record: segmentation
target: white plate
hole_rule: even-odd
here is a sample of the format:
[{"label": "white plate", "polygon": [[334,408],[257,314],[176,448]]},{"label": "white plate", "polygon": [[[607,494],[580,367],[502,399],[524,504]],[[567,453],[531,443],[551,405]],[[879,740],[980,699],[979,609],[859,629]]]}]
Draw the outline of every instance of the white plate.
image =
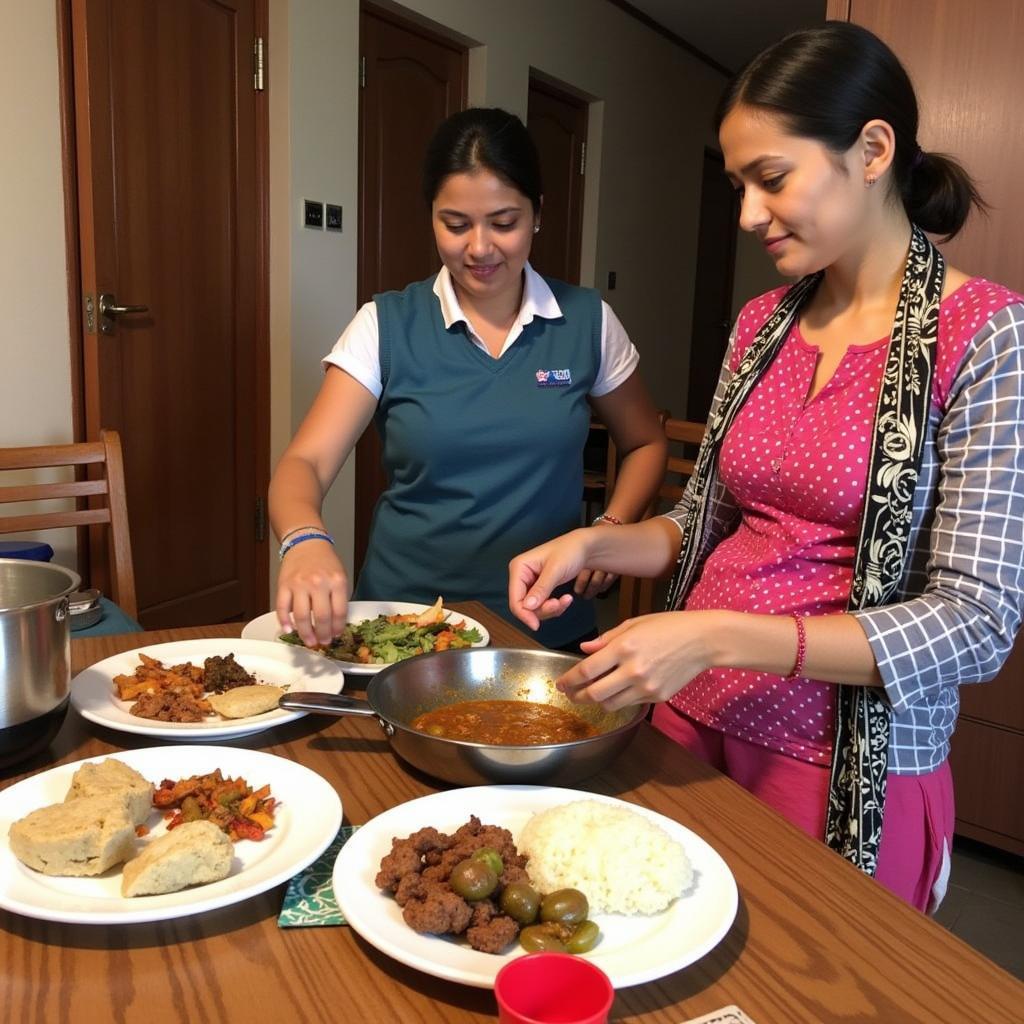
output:
[{"label": "white plate", "polygon": [[[351,601],[348,606],[347,622],[355,623],[383,615],[418,613],[425,611],[430,606],[414,603],[391,601]],[[275,612],[269,612],[251,621],[244,628],[242,634],[243,638],[266,640],[277,640],[286,631],[281,628]],[[487,646],[490,638],[488,630],[478,621],[451,609],[445,608],[446,619],[453,622],[464,621],[465,627],[478,629],[482,640],[471,646],[478,647]],[[387,665],[369,665],[338,661],[345,673],[364,675],[376,674]]]},{"label": "white plate", "polygon": [[[238,841],[229,877],[220,881],[165,895],[124,898],[120,895],[121,867],[115,867],[94,878],[55,877],[41,874],[18,862],[8,846],[9,825],[39,807],[63,801],[73,774],[86,760],[56,767],[0,791],[0,907],[19,914],[57,922],[91,924],[121,924],[170,919],[223,907],[257,895],[285,881],[316,859],[334,839],[342,819],[341,801],[331,784],[309,769],[292,761],[259,751],[215,746],[165,746],[126,751],[112,755],[158,785],[164,778],[176,779],[220,769],[225,776],[242,777],[255,789],[267,783],[279,803],[275,811],[275,825],[262,841]],[[153,831],[140,842],[140,846],[166,832],[161,812],[154,810],[148,823]],[[92,762],[106,760],[106,756],[87,759]]]},{"label": "white plate", "polygon": [[113,682],[115,675],[132,675],[140,664],[139,651],[163,662],[168,667],[188,661],[199,665],[207,657],[233,653],[238,663],[261,682],[286,687],[292,692],[306,691],[340,693],[344,684],[344,677],[339,665],[300,647],[254,640],[214,638],[158,644],[120,653],[86,668],[71,681],[71,703],[84,718],[112,729],[170,740],[211,740],[245,736],[303,717],[304,712],[275,709],[259,715],[234,720],[215,717],[196,723],[163,722],[133,716],[128,712],[134,702],[119,700]]},{"label": "white plate", "polygon": [[626,807],[655,822],[684,847],[694,869],[694,881],[685,894],[660,914],[647,916],[595,915],[603,936],[598,946],[586,956],[607,973],[616,989],[639,984],[670,974],[700,959],[726,935],[736,914],[738,897],[735,881],[726,863],[710,845],[684,826],[647,808],[608,797],[567,789],[524,786],[489,786],[453,790],[419,798],[382,813],[360,828],[344,845],[334,867],[333,883],[339,906],[351,926],[371,945],[402,963],[435,976],[481,988],[490,988],[500,967],[524,951],[517,945],[501,956],[474,951],[464,941],[419,934],[407,926],[394,899],[377,888],[374,881],[382,857],[390,851],[392,837],[403,837],[429,824],[449,833],[475,813],[483,823],[507,827],[516,839],[531,814],[574,800],[591,799]]}]

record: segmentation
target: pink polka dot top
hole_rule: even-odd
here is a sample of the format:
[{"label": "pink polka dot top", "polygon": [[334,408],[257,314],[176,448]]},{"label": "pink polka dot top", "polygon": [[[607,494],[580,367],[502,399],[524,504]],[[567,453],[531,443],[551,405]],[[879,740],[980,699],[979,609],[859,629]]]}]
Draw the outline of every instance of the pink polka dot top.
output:
[{"label": "pink polka dot top", "polygon": [[[723,443],[719,472],[741,512],[737,528],[713,550],[686,602],[686,609],[727,609],[764,614],[824,615],[843,612],[847,606],[865,493],[872,425],[889,339],[849,347],[831,379],[808,401],[819,350],[794,326],[773,363],[753,390]],[[728,734],[815,764],[829,762],[834,732],[834,686],[741,669],[712,668],[698,676],[671,699],[671,705],[697,721]],[[983,326],[997,286],[977,277],[965,283],[942,302],[932,401],[941,411],[972,336]],[[748,303],[738,319],[730,363],[733,368],[784,294],[782,287]]]}]

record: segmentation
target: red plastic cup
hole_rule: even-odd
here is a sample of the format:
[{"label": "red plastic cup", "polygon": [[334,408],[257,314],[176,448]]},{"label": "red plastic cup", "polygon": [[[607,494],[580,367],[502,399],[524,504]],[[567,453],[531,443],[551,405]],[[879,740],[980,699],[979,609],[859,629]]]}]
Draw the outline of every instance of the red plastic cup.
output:
[{"label": "red plastic cup", "polygon": [[606,1024],[614,998],[614,989],[608,976],[589,960],[566,953],[540,951],[528,954],[510,961],[497,973],[494,989],[499,1009],[499,1024]]}]

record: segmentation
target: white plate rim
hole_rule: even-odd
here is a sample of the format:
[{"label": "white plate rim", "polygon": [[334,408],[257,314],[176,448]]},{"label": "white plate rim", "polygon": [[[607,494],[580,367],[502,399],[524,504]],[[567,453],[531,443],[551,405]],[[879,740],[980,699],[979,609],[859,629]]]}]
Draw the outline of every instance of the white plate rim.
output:
[{"label": "white plate rim", "polygon": [[[684,845],[697,877],[697,891],[702,901],[716,897],[721,900],[713,923],[699,943],[672,951],[638,969],[617,969],[614,949],[602,955],[600,946],[587,956],[607,973],[616,989],[642,984],[675,972],[702,958],[724,938],[734,921],[738,907],[738,892],[733,874],[720,854],[696,833],[677,822],[642,805],[599,794],[546,786],[482,786],[445,791],[418,798],[385,811],[357,830],[340,851],[333,870],[333,884],[339,906],[349,924],[371,945],[399,962],[437,977],[475,987],[492,988],[497,971],[509,960],[524,953],[518,946],[501,955],[485,954],[434,936],[419,935],[406,927],[392,897],[379,891],[372,882],[382,855],[387,852],[392,835],[406,835],[429,823],[444,831],[465,821],[475,812],[485,824],[503,825],[503,807],[516,806],[520,815],[570,801],[595,800],[629,808],[653,821]],[[659,928],[673,934],[671,926],[693,916],[689,895],[648,920],[658,922]],[[606,923],[625,920],[615,915],[598,915],[596,919],[606,933]]]},{"label": "white plate rim", "polygon": [[[216,655],[234,654],[244,668],[246,658],[272,661],[302,674],[291,689],[338,694],[344,687],[344,675],[338,664],[297,646],[250,639],[216,637],[175,641],[148,645],[115,654],[82,670],[70,681],[71,704],[82,717],[92,722],[118,731],[176,741],[218,740],[248,736],[304,717],[308,712],[275,709],[256,716],[232,720],[221,719],[198,723],[161,722],[132,716],[127,712],[131,702],[118,700],[113,689],[113,676],[122,673],[131,674],[138,663],[138,653],[144,653],[168,664]],[[325,671],[325,663],[330,666],[331,671]]]},{"label": "white plate rim", "polygon": [[[0,791],[0,908],[31,918],[70,924],[129,924],[168,920],[222,908],[249,899],[290,879],[324,852],[336,836],[343,817],[342,800],[327,780],[306,766],[266,752],[233,747],[168,745],[103,754],[47,769]],[[257,853],[258,861],[215,883],[158,896],[101,898],[87,895],[75,897],[58,889],[52,890],[39,879],[48,878],[23,865],[11,852],[8,840],[10,822],[51,801],[43,792],[53,795],[84,764],[102,761],[110,757],[123,761],[157,784],[162,780],[153,776],[178,778],[219,768],[227,775],[241,775],[254,785],[270,784],[272,794],[282,800],[274,818],[282,832],[275,837],[273,829],[258,845],[259,850],[240,850],[244,854]],[[50,902],[34,903],[24,897],[24,890],[51,893]],[[115,868],[102,877],[120,885],[120,870]],[[94,879],[60,879],[73,890],[75,883],[95,883]],[[153,768],[166,758],[168,770]],[[250,873],[247,885],[237,882]],[[41,801],[30,808],[25,801]],[[76,902],[90,909],[75,909]]]},{"label": "white plate rim", "polygon": [[[427,610],[431,605],[402,601],[351,601],[348,606],[351,613],[346,620],[351,623],[374,618],[378,615],[405,614]],[[278,638],[283,631],[274,611],[263,614],[247,623],[242,632],[242,637],[279,642]],[[445,608],[451,615],[465,621],[467,628],[475,628],[481,633],[482,641],[471,646],[475,648],[487,646],[490,642],[490,633],[481,622],[450,608]],[[363,675],[374,675],[388,665],[367,665],[338,661],[346,674]]]}]

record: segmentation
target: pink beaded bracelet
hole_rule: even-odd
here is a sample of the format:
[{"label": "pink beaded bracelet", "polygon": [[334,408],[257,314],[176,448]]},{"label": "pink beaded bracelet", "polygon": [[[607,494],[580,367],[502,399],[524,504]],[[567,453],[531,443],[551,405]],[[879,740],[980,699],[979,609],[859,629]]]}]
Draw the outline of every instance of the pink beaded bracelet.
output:
[{"label": "pink beaded bracelet", "polygon": [[796,678],[802,676],[805,662],[807,645],[805,625],[802,616],[794,613],[792,617],[796,625],[797,635],[797,648],[795,661],[792,669],[786,678]]}]

